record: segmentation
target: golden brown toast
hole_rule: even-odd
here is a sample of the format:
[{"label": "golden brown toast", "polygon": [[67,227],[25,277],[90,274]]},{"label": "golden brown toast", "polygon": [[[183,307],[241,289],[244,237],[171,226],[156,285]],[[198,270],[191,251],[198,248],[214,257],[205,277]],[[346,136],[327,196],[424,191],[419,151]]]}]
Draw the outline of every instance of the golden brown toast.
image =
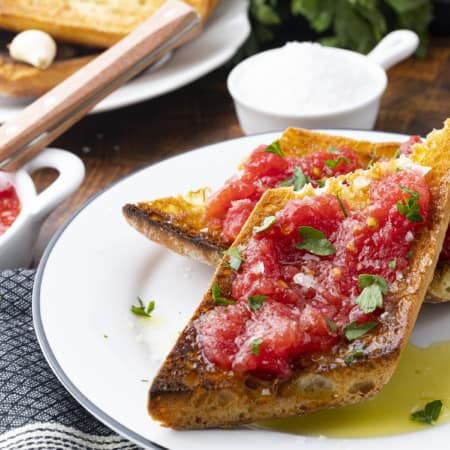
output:
[{"label": "golden brown toast", "polygon": [[[398,362],[400,354],[407,342],[432,276],[450,218],[450,120],[446,120],[445,129],[431,132],[424,143],[415,145],[412,159],[416,164],[432,167],[426,176],[431,192],[429,215],[426,223],[415,229],[415,238],[411,244],[412,256],[395,291],[389,293],[390,301],[384,306],[385,310],[378,318],[379,326],[372,331],[350,342],[342,338],[329,352],[306,354],[296,362],[294,373],[287,379],[262,380],[251,375],[239,375],[232,371],[222,369],[206,360],[201,351],[194,322],[208,310],[225,307],[212,302],[211,287],[217,282],[225,298],[230,298],[230,267],[223,262],[219,265],[208,291],[155,378],[149,391],[149,411],[153,418],[172,428],[184,429],[232,426],[263,419],[290,416],[359,402],[376,394],[390,378]],[[337,193],[355,209],[368,201],[367,194],[355,180],[361,177],[379,179],[397,170],[398,159],[383,163],[377,163],[369,170],[329,179],[323,190],[333,195]],[[318,191],[308,185],[298,193],[286,188],[266,191],[232,247],[244,246],[254,231],[254,226],[260,225],[263,219],[276,213],[291,199],[317,195]],[[364,347],[364,354],[348,366],[345,360],[356,346]]]},{"label": "golden brown toast", "polygon": [[[150,239],[180,254],[185,255],[204,263],[215,266],[220,262],[223,252],[229,247],[229,243],[225,242],[219,231],[208,229],[203,217],[205,203],[207,196],[207,190],[202,189],[196,192],[190,193],[184,196],[168,197],[151,201],[124,205],[123,212],[126,220],[137,230]],[[280,145],[284,153],[288,156],[304,156],[329,147],[341,148],[347,146],[353,149],[359,156],[363,165],[374,159],[393,157],[399,148],[399,143],[391,142],[374,143],[320,133],[304,129],[289,128],[282,135],[280,139]],[[450,301],[450,267],[444,264],[437,267],[433,281],[428,290],[427,302],[437,302]]]},{"label": "golden brown toast", "polygon": [[[124,216],[132,226],[150,239],[161,244],[174,251],[210,265],[216,265],[221,261],[223,251],[230,246],[221,236],[220,232],[208,229],[206,223],[203,218],[204,206],[207,196],[207,188],[182,196],[168,197],[151,201],[125,205],[123,209]],[[398,151],[400,143],[394,142],[387,142],[377,143],[345,137],[329,135],[305,129],[295,128],[288,128],[282,135],[279,141],[282,150],[286,156],[304,156],[331,147],[340,148],[348,146],[357,153],[363,165],[367,165],[372,160],[382,158],[391,158]]]},{"label": "golden brown toast", "polygon": [[[56,39],[61,41],[95,47],[108,47],[114,44],[152,15],[166,0],[6,0],[0,0],[0,28],[18,32],[29,29],[39,29],[48,33]],[[204,21],[218,2],[217,0],[184,0],[199,12]]]}]

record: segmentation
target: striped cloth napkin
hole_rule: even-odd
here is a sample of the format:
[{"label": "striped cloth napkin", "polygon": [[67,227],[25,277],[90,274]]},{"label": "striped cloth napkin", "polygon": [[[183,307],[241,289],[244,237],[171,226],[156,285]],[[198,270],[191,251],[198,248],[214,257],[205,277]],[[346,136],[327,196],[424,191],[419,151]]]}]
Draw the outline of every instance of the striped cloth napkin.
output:
[{"label": "striped cloth napkin", "polygon": [[33,329],[31,300],[34,277],[34,271],[28,270],[0,271],[0,449],[5,450],[67,450],[134,450],[140,448],[116,434],[94,418],[76,402],[55,377],[42,354]]}]

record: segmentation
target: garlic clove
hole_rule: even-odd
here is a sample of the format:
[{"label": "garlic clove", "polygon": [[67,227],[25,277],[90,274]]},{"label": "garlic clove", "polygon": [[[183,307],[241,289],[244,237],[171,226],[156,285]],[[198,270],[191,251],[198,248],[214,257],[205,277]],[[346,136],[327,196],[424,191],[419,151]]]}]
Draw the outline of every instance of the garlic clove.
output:
[{"label": "garlic clove", "polygon": [[49,67],[55,59],[57,48],[55,41],[49,34],[39,30],[27,30],[16,35],[8,47],[11,58],[15,60],[27,63],[41,69],[45,69]]}]

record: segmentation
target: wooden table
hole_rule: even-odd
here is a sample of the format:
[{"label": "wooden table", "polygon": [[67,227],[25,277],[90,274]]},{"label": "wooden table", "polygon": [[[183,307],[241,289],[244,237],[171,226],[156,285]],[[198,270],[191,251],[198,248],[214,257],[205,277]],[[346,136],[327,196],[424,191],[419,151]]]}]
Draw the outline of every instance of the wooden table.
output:
[{"label": "wooden table", "polygon": [[[36,246],[35,259],[36,264],[53,233],[91,196],[111,183],[138,169],[197,147],[242,135],[226,85],[226,79],[229,68],[224,67],[185,87],[162,97],[120,110],[87,117],[59,139],[54,146],[72,151],[84,160],[87,170],[86,178],[78,192],[54,211],[45,222]],[[389,86],[383,98],[376,129],[380,130],[423,135],[434,127],[440,127],[444,119],[450,116],[450,37],[433,38],[427,60],[409,59],[389,71]],[[49,171],[43,171],[34,177],[38,186],[42,187],[55,176]]]}]

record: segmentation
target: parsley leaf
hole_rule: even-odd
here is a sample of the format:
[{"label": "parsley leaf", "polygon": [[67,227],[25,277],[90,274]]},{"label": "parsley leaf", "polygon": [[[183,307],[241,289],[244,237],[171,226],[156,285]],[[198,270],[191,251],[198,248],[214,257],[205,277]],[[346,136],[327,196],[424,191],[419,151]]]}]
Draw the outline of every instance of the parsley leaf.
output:
[{"label": "parsley leaf", "polygon": [[327,317],[325,317],[325,319],[330,329],[333,333],[336,333],[337,331],[337,324]]},{"label": "parsley leaf", "polygon": [[411,414],[411,419],[418,422],[425,424],[432,425],[438,418],[441,412],[443,404],[441,400],[435,400],[430,402],[425,405],[424,409],[417,411]]},{"label": "parsley leaf", "polygon": [[344,333],[346,337],[349,341],[356,339],[361,336],[378,326],[378,322],[367,322],[359,324],[355,321],[351,321],[344,329]]},{"label": "parsley leaf", "polygon": [[136,315],[144,317],[151,317],[151,313],[152,313],[155,307],[155,303],[154,301],[150,301],[147,306],[146,308],[144,304],[144,303],[140,296],[138,296],[137,299],[139,304],[138,306],[132,305],[130,309],[130,311]]},{"label": "parsley leaf", "polygon": [[398,149],[393,156],[393,159],[397,159],[401,156],[401,152],[400,149]]},{"label": "parsley leaf", "polygon": [[416,223],[423,222],[424,219],[420,213],[420,205],[418,201],[420,197],[419,193],[408,188],[404,186],[400,186],[400,189],[409,194],[411,198],[404,199],[404,203],[398,202],[396,204],[398,212],[403,215],[410,221]]},{"label": "parsley leaf", "polygon": [[412,251],[408,251],[407,255],[406,253],[406,258],[409,259],[414,256],[414,252]]},{"label": "parsley leaf", "polygon": [[322,179],[318,179],[320,180],[315,180],[315,182],[319,187],[323,187],[325,186],[326,180]]},{"label": "parsley leaf", "polygon": [[236,303],[236,301],[234,300],[223,297],[221,289],[218,283],[216,282],[215,282],[211,289],[213,302],[217,304],[226,305],[232,305]]},{"label": "parsley leaf", "polygon": [[359,296],[355,298],[354,303],[358,305],[362,312],[367,313],[371,313],[377,308],[382,307],[383,303],[383,295],[387,295],[389,288],[387,283],[384,278],[374,275],[364,274],[358,276],[358,282],[359,286],[364,288]]},{"label": "parsley leaf", "polygon": [[342,201],[339,196],[339,193],[336,193],[336,198],[339,206],[345,218],[349,217],[348,216],[348,214],[346,210]]},{"label": "parsley leaf", "polygon": [[344,359],[344,363],[348,366],[352,365],[355,361],[358,358],[362,357],[364,354],[364,346],[362,345],[355,345],[355,346],[352,350],[352,354],[348,357]]},{"label": "parsley leaf", "polygon": [[224,256],[229,257],[225,259],[225,260],[229,267],[235,271],[238,271],[243,261],[242,256],[239,251],[236,247],[230,247],[229,249],[223,252]]},{"label": "parsley leaf", "polygon": [[280,144],[278,140],[276,140],[267,147],[266,148],[264,151],[266,152],[275,154],[283,158],[285,156],[281,148]]},{"label": "parsley leaf", "polygon": [[329,168],[335,168],[341,161],[346,164],[350,164],[350,160],[346,157],[339,156],[337,159],[331,159],[325,160],[325,165]]},{"label": "parsley leaf", "polygon": [[388,265],[389,269],[394,270],[396,267],[397,262],[397,258],[392,258],[394,259],[390,260]]},{"label": "parsley leaf", "polygon": [[298,191],[304,187],[309,181],[308,177],[306,176],[300,167],[295,167],[294,172],[292,177],[281,182],[279,184],[280,187],[287,187],[292,186],[294,187],[294,191]]},{"label": "parsley leaf", "polygon": [[262,225],[253,227],[253,231],[256,233],[259,233],[264,231],[271,227],[276,221],[276,217],[274,216],[269,216],[264,218]]},{"label": "parsley leaf", "polygon": [[257,295],[253,296],[249,296],[248,299],[248,304],[251,311],[255,312],[259,310],[267,299],[268,297],[264,295]]},{"label": "parsley leaf", "polygon": [[310,253],[320,256],[325,256],[330,255],[336,253],[336,250],[329,240],[325,236],[321,231],[309,226],[301,226],[297,229],[303,241],[303,242],[296,244],[296,248],[299,249],[308,251]]},{"label": "parsley leaf", "polygon": [[262,338],[255,338],[251,341],[252,349],[252,354],[256,356],[259,355],[260,351],[260,346],[263,341]]},{"label": "parsley leaf", "polygon": [[340,152],[340,151],[334,147],[332,146],[331,146],[327,149],[327,153],[328,152],[332,154],[338,154],[339,156]]}]

